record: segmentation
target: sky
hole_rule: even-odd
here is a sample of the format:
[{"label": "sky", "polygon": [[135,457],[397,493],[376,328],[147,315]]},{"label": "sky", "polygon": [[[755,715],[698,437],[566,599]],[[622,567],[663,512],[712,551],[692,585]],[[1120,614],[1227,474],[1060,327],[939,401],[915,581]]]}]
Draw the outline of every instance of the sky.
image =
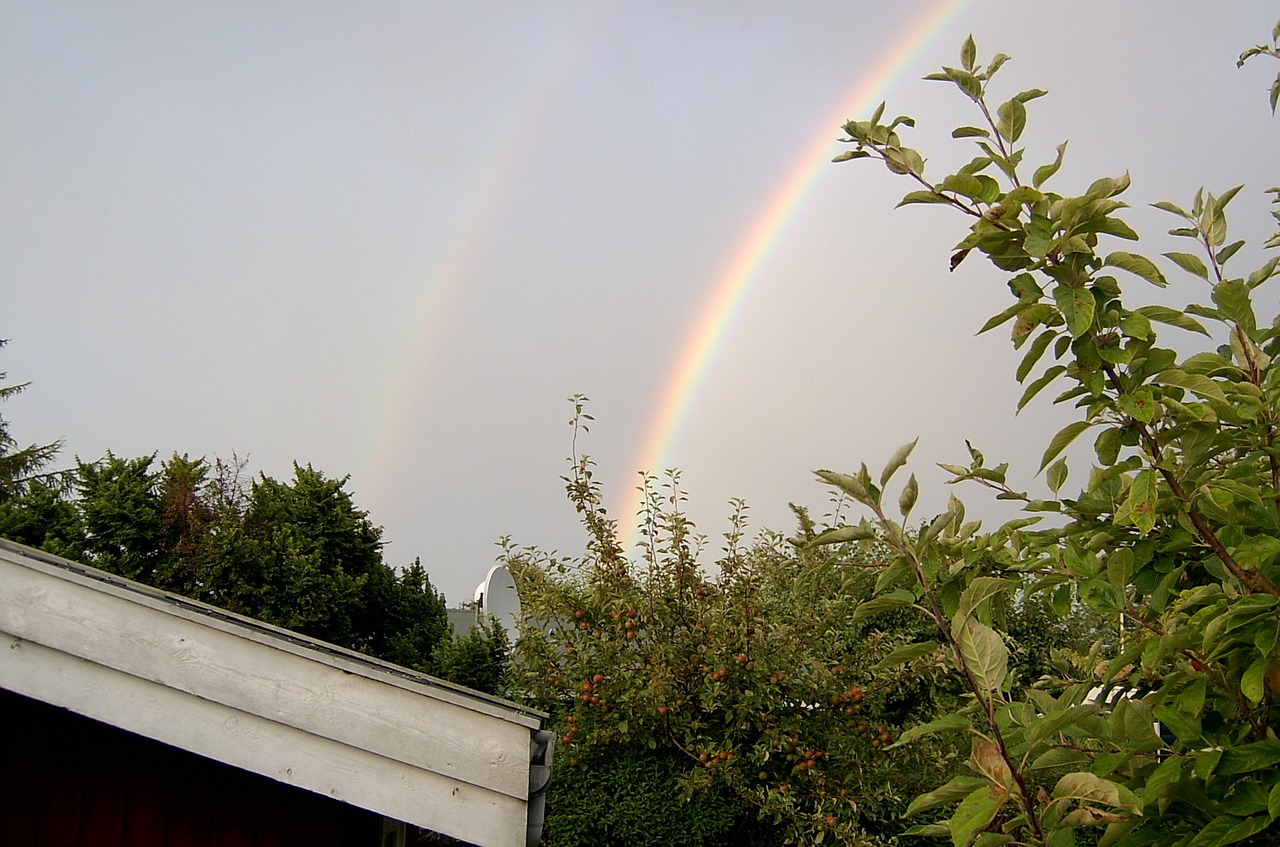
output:
[{"label": "sky", "polygon": [[[1033,491],[1042,448],[1070,414],[1041,399],[1015,417],[1017,358],[1004,331],[974,333],[1009,301],[1004,276],[975,257],[948,274],[949,248],[965,235],[966,221],[937,207],[893,207],[910,187],[873,162],[830,164],[844,120],[867,117],[879,101],[919,122],[907,137],[940,176],[975,155],[950,129],[976,120],[955,88],[920,77],[958,61],[961,41],[973,33],[981,57],[1012,55],[992,85],[996,102],[1028,87],[1050,91],[1029,105],[1026,161],[1040,165],[1071,141],[1053,190],[1079,194],[1095,177],[1132,174],[1129,217],[1149,255],[1182,247],[1163,234],[1174,222],[1146,204],[1247,184],[1231,206],[1236,233],[1252,242],[1233,262],[1256,263],[1270,223],[1263,189],[1276,183],[1280,128],[1265,99],[1278,67],[1262,57],[1237,70],[1239,52],[1267,39],[1280,11],[1267,2],[904,0],[900,2],[392,2],[87,2],[0,0],[0,338],[0,370],[32,386],[1,410],[22,443],[64,439],[60,462],[152,454],[247,458],[249,471],[287,479],[294,461],[338,477],[384,533],[386,561],[399,567],[419,558],[452,605],[466,600],[499,554],[498,539],[576,555],[585,541],[562,483],[572,446],[570,395],[586,394],[594,421],[577,446],[594,460],[608,511],[632,540],[639,472],[676,468],[710,558],[722,547],[733,497],[747,501],[752,529],[792,530],[789,502],[827,514],[831,501],[812,470],[879,468],[899,444],[921,437],[911,467],[923,482],[919,514],[940,510],[951,492],[934,462],[967,463],[966,437]],[[1180,307],[1202,293],[1183,280],[1161,293],[1133,283],[1137,296]],[[998,511],[975,489],[963,493],[971,509]]]}]

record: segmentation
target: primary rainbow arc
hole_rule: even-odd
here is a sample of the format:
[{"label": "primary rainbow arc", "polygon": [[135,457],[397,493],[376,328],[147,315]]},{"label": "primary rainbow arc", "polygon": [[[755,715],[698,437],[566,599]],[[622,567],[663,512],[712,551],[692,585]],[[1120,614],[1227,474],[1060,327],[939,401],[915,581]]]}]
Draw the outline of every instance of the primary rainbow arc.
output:
[{"label": "primary rainbow arc", "polygon": [[[757,276],[834,153],[836,129],[851,117],[873,108],[904,70],[973,0],[942,0],[932,4],[909,24],[869,70],[860,74],[851,94],[824,123],[812,142],[802,153],[758,216],[718,279],[677,356],[631,466],[641,472],[658,473],[666,469],[667,459],[717,350],[731,326],[733,318]],[[624,550],[631,550],[636,542],[636,519],[643,505],[643,492],[637,487],[631,490],[618,514],[620,538]]]}]

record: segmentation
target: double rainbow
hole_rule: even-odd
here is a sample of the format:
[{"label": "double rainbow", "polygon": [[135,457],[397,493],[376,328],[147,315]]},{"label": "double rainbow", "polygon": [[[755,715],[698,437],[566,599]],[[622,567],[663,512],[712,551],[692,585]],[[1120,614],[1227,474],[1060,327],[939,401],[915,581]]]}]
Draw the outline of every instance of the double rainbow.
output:
[{"label": "double rainbow", "polygon": [[[812,142],[805,148],[760,213],[714,285],[675,360],[630,467],[653,472],[665,469],[674,442],[688,417],[702,381],[747,292],[838,147],[834,140],[837,128],[850,117],[869,111],[918,55],[961,13],[979,0],[935,0],[926,5],[868,67],[859,70],[850,94],[815,130]],[[524,136],[533,126],[601,22],[599,13],[581,16],[556,45],[549,46],[542,66],[528,74],[517,102],[522,104],[496,134],[485,178],[473,196],[472,207],[458,218],[460,224],[421,290],[406,355],[399,359],[400,367],[388,373],[385,392],[389,405],[377,410],[374,434],[361,476],[371,480],[372,495],[395,489],[392,446],[408,441],[415,411],[407,400],[411,386],[425,382],[433,351],[446,329],[445,318],[454,311],[463,284],[492,228],[492,210],[500,206],[496,201],[504,183],[521,163],[516,147],[501,140]],[[643,493],[636,487],[617,512],[624,550],[633,548],[636,518],[643,503]]]}]

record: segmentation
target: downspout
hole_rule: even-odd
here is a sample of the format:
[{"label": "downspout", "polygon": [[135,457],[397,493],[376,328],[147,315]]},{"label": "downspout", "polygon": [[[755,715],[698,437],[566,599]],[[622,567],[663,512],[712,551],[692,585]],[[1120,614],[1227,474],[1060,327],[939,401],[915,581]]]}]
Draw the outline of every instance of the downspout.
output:
[{"label": "downspout", "polygon": [[546,802],[546,792],[551,782],[555,736],[553,732],[544,729],[534,732],[531,737],[530,754],[529,788],[527,808],[528,812],[526,847],[537,847],[541,840],[545,820]]}]

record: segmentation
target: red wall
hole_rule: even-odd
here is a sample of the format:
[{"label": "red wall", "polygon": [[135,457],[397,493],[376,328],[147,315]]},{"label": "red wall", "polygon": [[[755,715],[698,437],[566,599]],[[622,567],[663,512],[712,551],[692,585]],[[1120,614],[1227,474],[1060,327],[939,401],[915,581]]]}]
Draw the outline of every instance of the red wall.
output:
[{"label": "red wall", "polygon": [[4,847],[377,847],[382,821],[375,814],[155,742],[0,689],[0,844]]}]

